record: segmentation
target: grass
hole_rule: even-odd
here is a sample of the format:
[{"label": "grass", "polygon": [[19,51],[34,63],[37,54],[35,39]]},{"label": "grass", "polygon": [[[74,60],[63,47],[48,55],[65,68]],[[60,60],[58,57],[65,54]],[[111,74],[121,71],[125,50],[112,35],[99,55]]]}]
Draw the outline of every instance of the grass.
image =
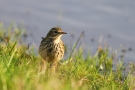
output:
[{"label": "grass", "polygon": [[35,52],[37,51],[34,46],[29,47],[29,46],[23,44],[21,40],[23,35],[22,32],[23,32],[22,28],[21,30],[12,26],[8,28],[8,30],[4,28],[4,27],[1,23],[0,26],[0,90],[134,90],[135,88],[135,76],[133,75],[134,71],[134,64],[132,63],[125,65],[123,61],[122,63],[120,60],[115,63],[114,59],[110,54],[109,56],[109,51],[106,49],[99,49],[95,55],[96,56],[93,56],[89,54],[84,59],[83,52],[83,51],[80,47],[79,50],[74,55],[70,55],[66,60],[62,60],[58,66],[57,71],[55,75],[50,74],[50,69],[48,68],[45,74],[43,74],[39,71],[41,58]]}]

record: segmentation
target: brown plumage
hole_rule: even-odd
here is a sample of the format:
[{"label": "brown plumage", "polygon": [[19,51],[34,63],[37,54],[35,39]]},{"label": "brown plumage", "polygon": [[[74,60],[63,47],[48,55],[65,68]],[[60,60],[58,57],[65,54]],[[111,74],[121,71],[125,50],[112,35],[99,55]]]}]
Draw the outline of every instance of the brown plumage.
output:
[{"label": "brown plumage", "polygon": [[[58,62],[63,58],[64,54],[64,44],[61,39],[61,38],[63,34],[68,34],[64,32],[60,29],[61,28],[55,27],[50,30],[45,38],[42,38],[42,40],[39,47],[39,53],[40,55],[45,61],[50,63],[52,68],[54,65],[54,70],[56,65],[57,65],[57,61]],[[55,70],[54,71],[55,73]]]}]

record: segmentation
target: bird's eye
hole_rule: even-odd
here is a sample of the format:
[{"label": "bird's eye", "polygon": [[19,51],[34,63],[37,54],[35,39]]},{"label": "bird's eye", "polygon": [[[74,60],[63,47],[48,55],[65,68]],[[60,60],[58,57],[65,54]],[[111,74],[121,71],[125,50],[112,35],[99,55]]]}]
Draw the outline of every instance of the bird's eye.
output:
[{"label": "bird's eye", "polygon": [[55,33],[58,33],[56,30]]}]

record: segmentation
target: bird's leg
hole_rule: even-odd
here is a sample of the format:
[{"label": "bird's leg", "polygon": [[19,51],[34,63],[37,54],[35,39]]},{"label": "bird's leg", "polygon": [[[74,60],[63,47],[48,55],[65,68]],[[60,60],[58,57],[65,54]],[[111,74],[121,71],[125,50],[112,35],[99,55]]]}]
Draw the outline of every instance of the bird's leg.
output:
[{"label": "bird's leg", "polygon": [[46,74],[45,73],[47,67],[47,63],[43,58],[40,64],[41,66],[40,72],[41,71],[42,74]]},{"label": "bird's leg", "polygon": [[51,67],[52,71],[52,75],[54,75],[56,71],[57,63],[52,63],[50,67]]}]

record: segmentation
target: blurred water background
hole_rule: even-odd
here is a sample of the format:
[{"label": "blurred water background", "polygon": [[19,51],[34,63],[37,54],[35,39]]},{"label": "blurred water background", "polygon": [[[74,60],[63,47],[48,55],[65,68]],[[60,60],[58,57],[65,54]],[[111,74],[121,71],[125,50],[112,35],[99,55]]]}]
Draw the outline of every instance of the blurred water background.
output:
[{"label": "blurred water background", "polygon": [[22,25],[26,30],[28,34],[28,39],[24,42],[29,43],[33,43],[37,45],[37,47],[38,47],[42,37],[46,36],[46,34],[52,27],[57,26],[61,27],[64,31],[68,33],[68,34],[63,36],[62,38],[66,44],[67,45],[73,44],[77,39],[83,30],[84,32],[85,30],[85,35],[83,38],[82,43],[83,41],[85,49],[89,48],[91,52],[94,52],[97,48],[98,45],[103,43],[107,43],[109,48],[112,48],[113,51],[118,50],[118,51],[122,49],[126,50],[125,56],[124,57],[126,62],[135,61],[135,1],[131,0],[0,0],[0,22],[4,23],[5,26],[8,26],[13,22],[17,24],[17,26]]}]

